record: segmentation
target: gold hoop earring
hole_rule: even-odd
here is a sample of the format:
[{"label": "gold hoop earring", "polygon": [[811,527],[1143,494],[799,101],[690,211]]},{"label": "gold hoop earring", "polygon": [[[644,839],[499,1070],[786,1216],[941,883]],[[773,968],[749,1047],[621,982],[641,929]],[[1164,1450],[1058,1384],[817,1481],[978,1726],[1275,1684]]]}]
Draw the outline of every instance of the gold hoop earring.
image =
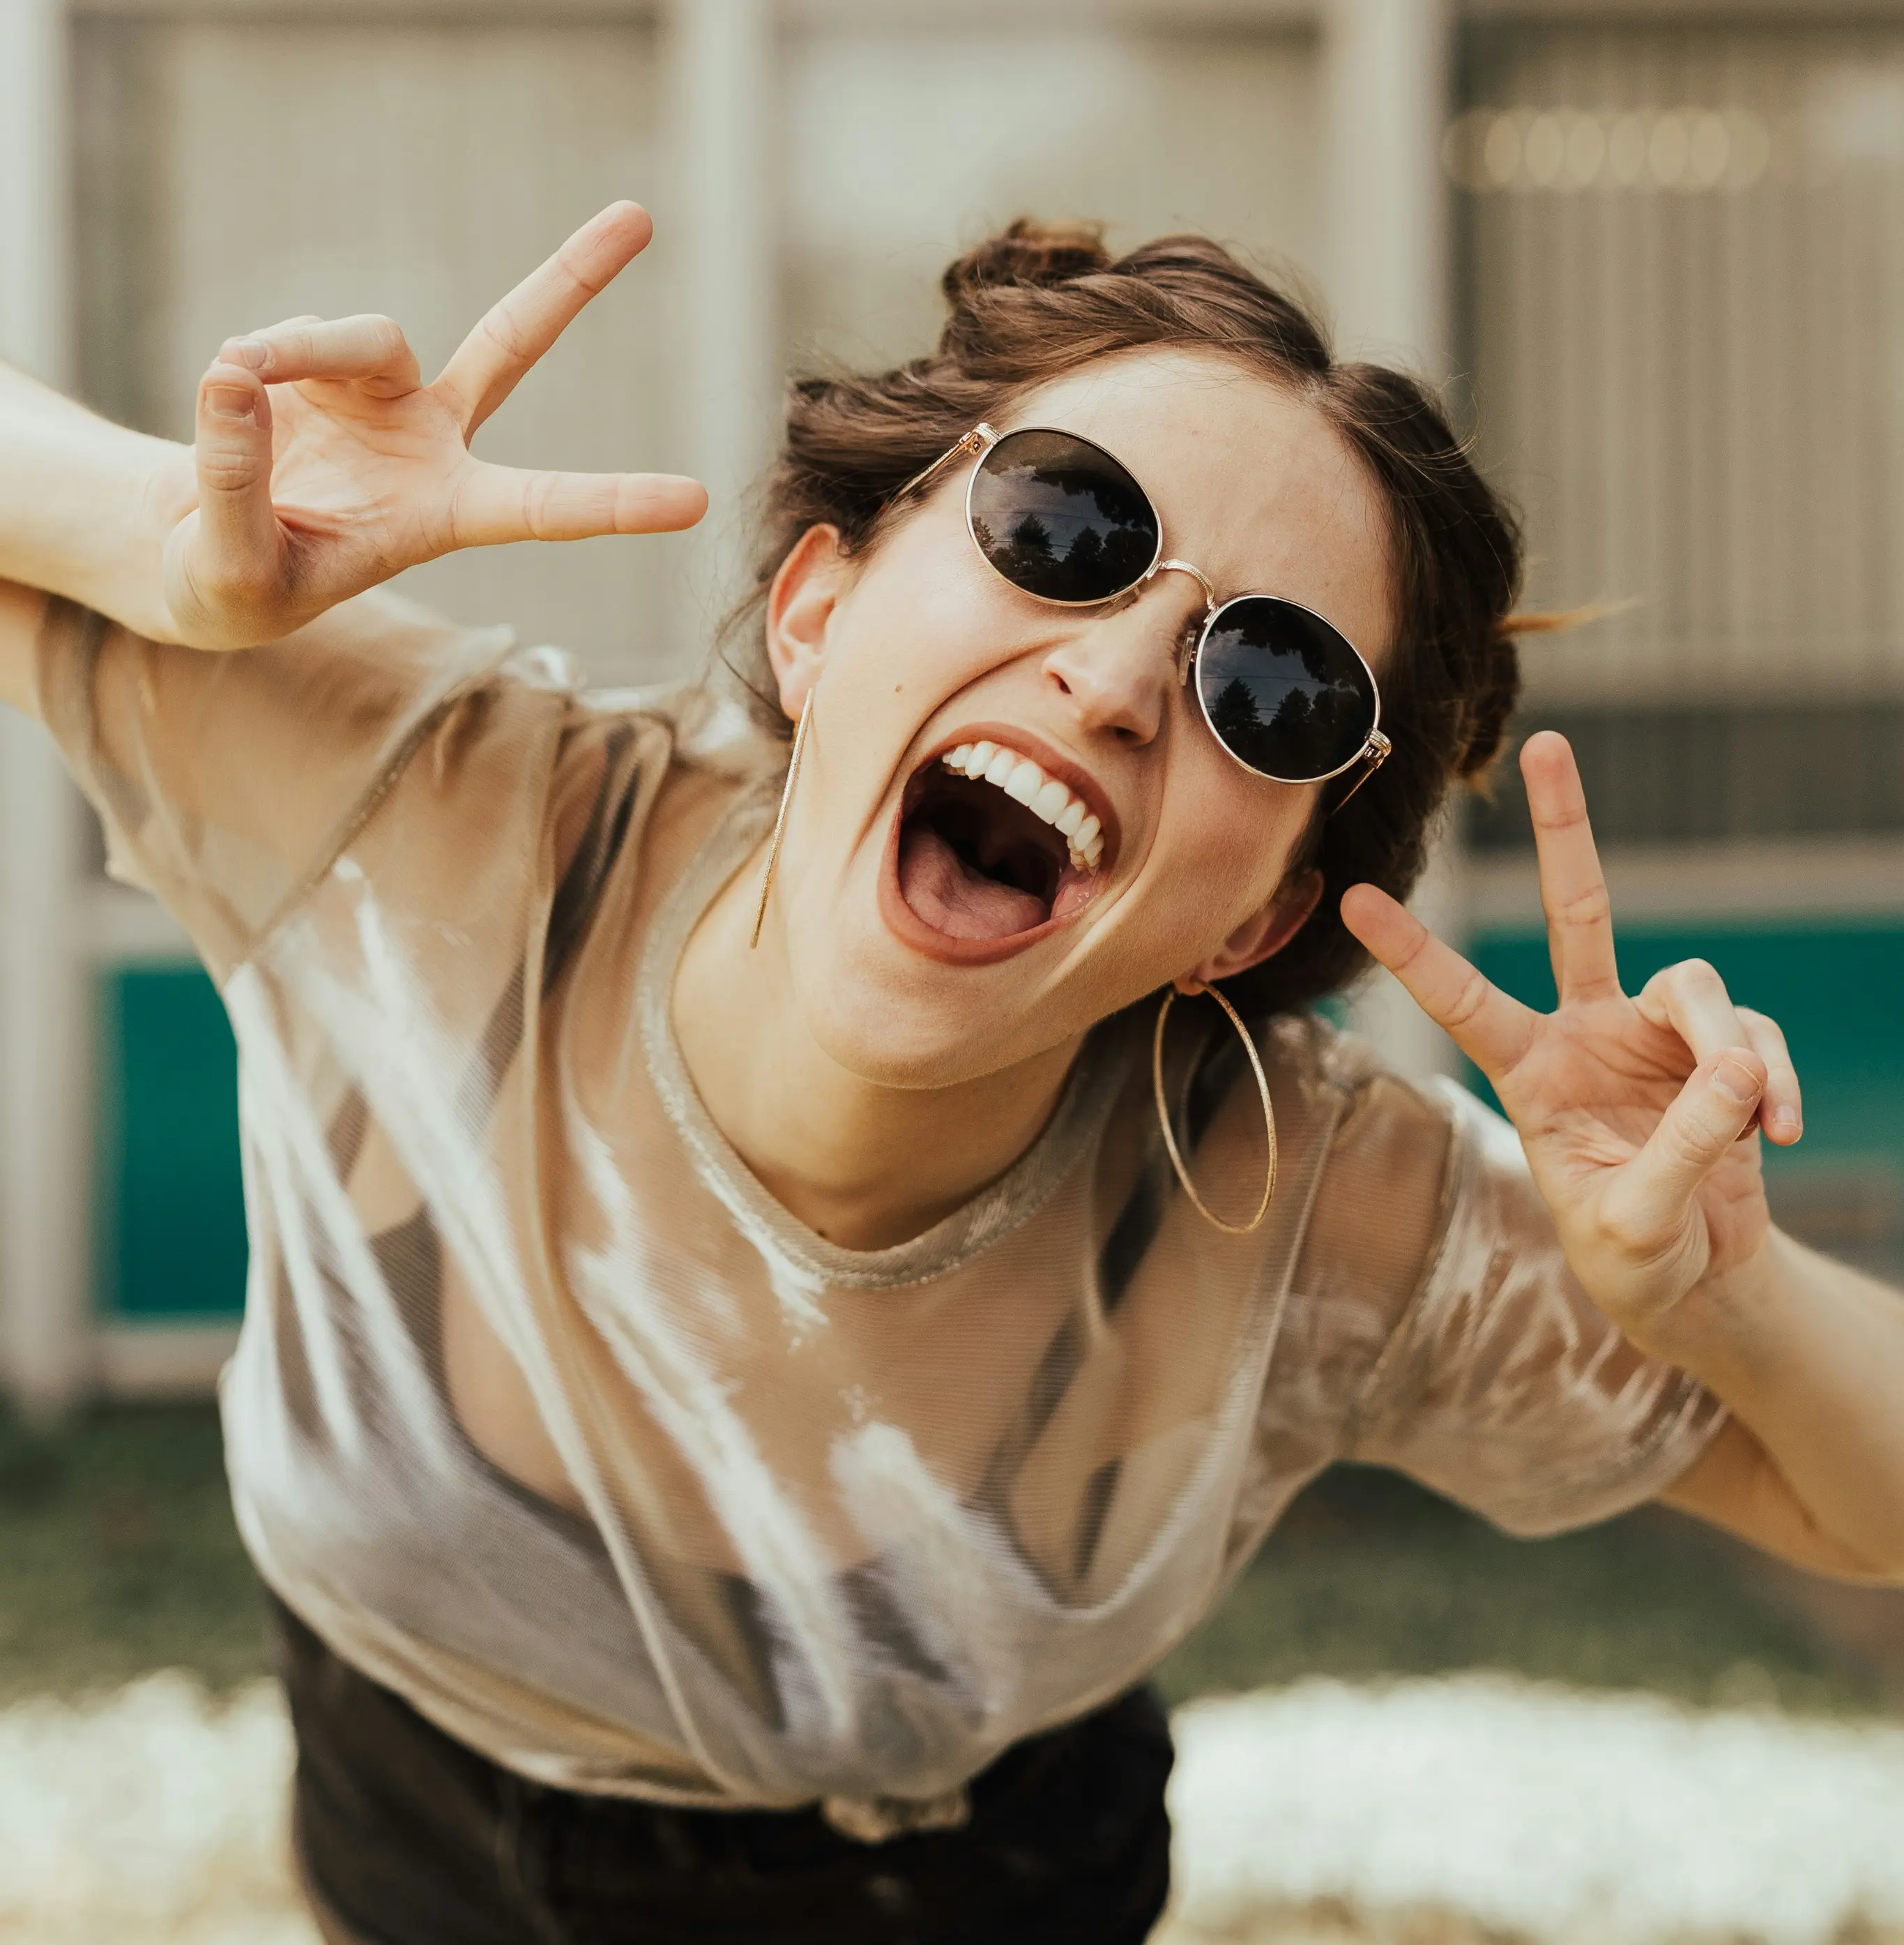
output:
[{"label": "gold hoop earring", "polygon": [[810,725],[815,714],[813,695],[810,692],[798,720],[788,770],[773,829],[750,942],[750,950],[757,948],[778,860],[790,806],[801,765]]},{"label": "gold hoop earring", "polygon": [[1207,1207],[1192,1182],[1178,1146],[1166,1100],[1163,1071],[1163,1051],[1167,1015],[1178,993],[1174,986],[1167,990],[1158,1010],[1153,1038],[1153,1078],[1156,1108],[1169,1156],[1180,1183],[1196,1210],[1210,1224],[1228,1235],[1250,1235],[1261,1225],[1271,1206],[1277,1176],[1278,1146],[1275,1117],[1266,1076],[1252,1036],[1225,995],[1213,986],[1203,985],[1197,988],[1216,1000],[1242,1039],[1258,1088],[1265,1117],[1268,1155],[1267,1176],[1260,1204],[1248,1222],[1240,1225],[1225,1222]]}]

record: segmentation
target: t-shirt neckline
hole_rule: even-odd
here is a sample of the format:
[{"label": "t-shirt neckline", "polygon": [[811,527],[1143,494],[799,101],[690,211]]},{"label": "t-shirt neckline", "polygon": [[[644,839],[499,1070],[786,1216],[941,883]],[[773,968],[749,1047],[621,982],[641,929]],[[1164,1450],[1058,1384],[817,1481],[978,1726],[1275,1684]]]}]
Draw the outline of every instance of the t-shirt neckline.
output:
[{"label": "t-shirt neckline", "polygon": [[962,1206],[917,1237],[886,1248],[858,1251],[827,1241],[791,1214],[765,1188],[715,1124],[689,1073],[672,1024],[670,999],[687,941],[713,899],[757,844],[772,820],[778,787],[765,784],[744,791],[715,825],[686,871],[661,901],[639,960],[636,1001],[645,1058],[658,1095],[698,1176],[763,1256],[784,1275],[805,1288],[892,1289],[930,1281],[960,1269],[1043,1207],[1097,1141],[1129,1071],[1129,1037],[1098,1028],[1076,1062],[1046,1127],[1011,1167]]}]

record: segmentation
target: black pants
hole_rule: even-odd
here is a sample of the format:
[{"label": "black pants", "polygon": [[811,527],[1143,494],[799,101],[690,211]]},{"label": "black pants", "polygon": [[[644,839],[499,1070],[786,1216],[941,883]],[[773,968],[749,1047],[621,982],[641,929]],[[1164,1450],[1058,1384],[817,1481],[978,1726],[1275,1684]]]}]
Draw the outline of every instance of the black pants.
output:
[{"label": "black pants", "polygon": [[286,1609],[277,1607],[280,1660],[297,1739],[294,1825],[299,1860],[321,1922],[340,1945],[1139,1945],[1159,1917],[1167,1896],[1169,1828],[1163,1799],[1172,1755],[1166,1717],[1151,1691],[1138,1690],[1083,1720],[1014,1746],[970,1785],[973,1814],[965,1827],[864,1846],[835,1832],[816,1811],[685,1811],[544,1787],[515,1776],[434,1728],[401,1700],[344,1663]]}]

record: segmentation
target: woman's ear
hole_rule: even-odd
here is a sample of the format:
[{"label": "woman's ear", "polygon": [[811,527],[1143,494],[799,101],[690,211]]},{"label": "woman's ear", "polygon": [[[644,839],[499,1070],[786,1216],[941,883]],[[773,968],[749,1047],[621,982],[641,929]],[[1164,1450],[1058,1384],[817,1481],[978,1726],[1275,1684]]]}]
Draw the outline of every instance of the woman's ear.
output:
[{"label": "woman's ear", "polygon": [[1267,960],[1286,946],[1312,914],[1320,900],[1324,885],[1321,872],[1313,870],[1285,883],[1270,904],[1256,913],[1228,937],[1218,950],[1174,982],[1178,991],[1188,995]]},{"label": "woman's ear", "polygon": [[790,720],[797,720],[820,675],[824,658],[828,628],[836,600],[843,587],[849,565],[836,527],[820,524],[807,529],[784,559],[770,584],[766,606],[766,643],[783,709]]}]

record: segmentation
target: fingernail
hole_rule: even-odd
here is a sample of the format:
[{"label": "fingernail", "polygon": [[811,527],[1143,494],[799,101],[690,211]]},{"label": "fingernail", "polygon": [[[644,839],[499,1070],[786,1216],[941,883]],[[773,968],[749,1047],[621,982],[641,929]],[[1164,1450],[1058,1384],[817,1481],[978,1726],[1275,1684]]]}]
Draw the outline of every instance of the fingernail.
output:
[{"label": "fingernail", "polygon": [[1782,1130],[1788,1130],[1795,1136],[1801,1129],[1801,1117],[1797,1108],[1788,1103],[1778,1107],[1774,1117],[1775,1125]]},{"label": "fingernail", "polygon": [[222,355],[254,371],[262,372],[268,368],[272,358],[271,347],[256,338],[230,340],[223,347]]},{"label": "fingernail", "polygon": [[248,421],[252,418],[253,398],[250,393],[236,387],[214,387],[209,389],[208,395],[209,408],[214,416],[235,421]]},{"label": "fingernail", "polygon": [[1743,1064],[1734,1059],[1722,1059],[1714,1070],[1714,1083],[1718,1090],[1738,1104],[1743,1105],[1757,1099],[1761,1090],[1760,1081]]}]

